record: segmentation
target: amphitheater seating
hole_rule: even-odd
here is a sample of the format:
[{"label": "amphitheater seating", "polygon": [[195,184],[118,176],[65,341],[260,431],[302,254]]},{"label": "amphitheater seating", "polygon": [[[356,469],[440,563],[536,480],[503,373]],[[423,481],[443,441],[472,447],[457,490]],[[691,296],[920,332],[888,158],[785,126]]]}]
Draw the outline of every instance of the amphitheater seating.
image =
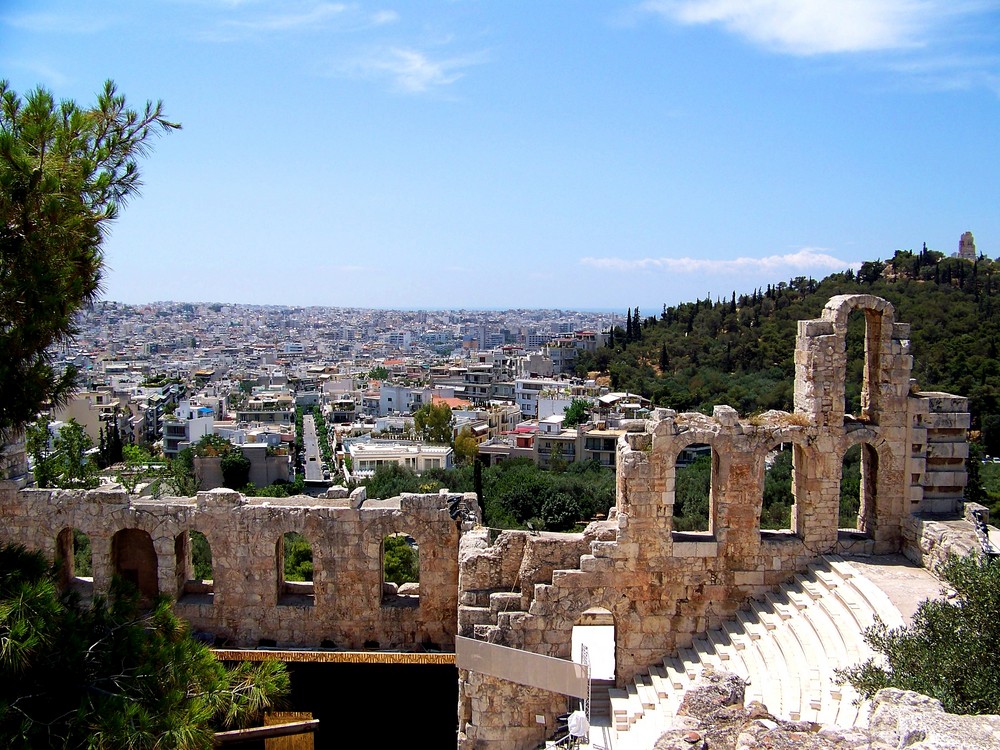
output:
[{"label": "amphitheater seating", "polygon": [[876,612],[889,627],[903,625],[903,618],[885,594],[840,556],[828,555],[776,592],[754,601],[732,621],[711,631],[649,669],[626,688],[609,690],[615,750],[650,748],[662,731],[671,726],[684,691],[693,685],[705,665],[710,664],[738,674],[747,680],[746,702],[761,701],[776,717],[847,726],[863,725],[868,713],[854,702],[859,698],[850,685],[840,685],[833,670],[853,664],[872,655],[860,632],[874,622]]}]

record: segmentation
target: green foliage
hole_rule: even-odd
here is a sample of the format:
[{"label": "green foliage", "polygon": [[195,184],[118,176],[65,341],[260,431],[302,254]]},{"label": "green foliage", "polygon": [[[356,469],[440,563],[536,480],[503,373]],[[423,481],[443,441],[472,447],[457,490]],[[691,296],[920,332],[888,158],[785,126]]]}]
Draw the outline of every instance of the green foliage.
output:
[{"label": "green foliage", "polygon": [[202,458],[207,457],[222,456],[234,450],[233,444],[229,441],[222,437],[213,433],[208,433],[202,437],[193,449],[194,456]]},{"label": "green foliage", "polygon": [[413,582],[419,582],[419,557],[416,550],[408,543],[405,536],[399,535],[385,537],[383,544],[383,574],[384,580],[398,584]]},{"label": "green foliage", "polygon": [[[659,318],[642,322],[640,340],[618,329],[613,346],[579,354],[575,365],[578,375],[597,371],[610,377],[614,389],[638,393],[661,405],[683,411],[711,412],[715,405],[728,403],[744,415],[770,409],[791,409],[794,374],[793,356],[798,320],[816,318],[832,295],[858,293],[873,294],[888,299],[895,307],[897,319],[911,324],[911,352],[914,356],[913,376],[924,390],[938,390],[969,396],[974,429],[982,428],[989,445],[1000,445],[1000,261],[980,259],[975,264],[931,251],[913,253],[900,251],[890,263],[869,261],[857,276],[851,271],[833,274],[818,282],[804,277],[735,295],[725,302],[698,300],[667,307]],[[863,316],[856,312],[849,324],[848,409],[856,414],[860,392],[863,340],[860,334]]]},{"label": "green foliage", "polygon": [[793,463],[793,451],[790,445],[779,451],[765,473],[761,522],[761,529],[789,529],[791,521],[791,508],[794,503],[794,497],[791,492]]},{"label": "green foliage", "polygon": [[212,563],[212,558],[210,546],[204,534],[193,529],[189,534],[194,572],[195,579],[200,580],[213,580]]},{"label": "green foliage", "polygon": [[83,532],[75,528],[73,530],[74,558],[74,574],[79,577],[91,577],[93,573],[92,570],[92,551],[89,537]]},{"label": "green foliage", "polygon": [[383,381],[388,379],[390,375],[388,369],[383,366],[379,365],[370,370],[367,375],[368,379],[373,380]]},{"label": "green foliage", "polygon": [[[615,501],[615,473],[594,461],[568,464],[564,472],[558,473],[539,468],[530,459],[512,459],[479,471],[481,485],[484,522],[492,528],[524,528],[530,520],[535,528],[559,531],[569,530],[599,514],[606,514]],[[408,469],[392,464],[381,465],[365,483],[369,498],[387,498],[397,496],[404,492],[424,493],[446,488],[454,492],[477,492],[476,469],[474,463],[448,470],[429,470],[418,476]]]},{"label": "green foliage", "polygon": [[675,499],[673,526],[676,531],[707,531],[709,527],[709,506],[711,483],[712,459],[711,454],[698,457],[688,465],[676,468]]},{"label": "green foliage", "polygon": [[98,485],[98,467],[88,453],[93,446],[93,442],[79,423],[72,419],[59,429],[58,434],[53,438],[51,452],[47,446],[49,432],[47,419],[28,427],[26,434],[27,449],[32,457],[36,484],[40,487],[93,488]]},{"label": "green foliage", "polygon": [[240,490],[248,484],[251,462],[240,450],[234,449],[224,454],[221,459],[220,466],[223,478],[223,485],[229,489]]},{"label": "green foliage", "polygon": [[133,493],[140,483],[150,483],[152,487],[152,494],[157,497],[171,477],[171,471],[168,464],[154,458],[148,450],[142,447],[133,445],[126,445],[121,448],[121,453],[125,464],[119,468],[116,478],[129,493]]},{"label": "green foliage", "polygon": [[387,463],[379,465],[370,477],[363,482],[366,487],[367,496],[374,498],[385,499],[398,496],[404,492],[420,493],[420,478],[411,470],[400,465]]},{"label": "green foliage", "polygon": [[569,405],[564,409],[565,417],[563,423],[563,427],[572,427],[586,422],[589,418],[592,405],[588,400],[584,399],[574,398]]},{"label": "green foliage", "polygon": [[446,403],[432,404],[425,404],[416,410],[413,415],[416,432],[426,441],[437,444],[451,444],[452,430],[451,426],[452,420],[451,408]]},{"label": "green foliage", "polygon": [[284,548],[284,580],[289,581],[312,581],[313,573],[312,551],[308,540],[302,535],[296,532],[286,532],[284,536],[283,544]]},{"label": "green foliage", "polygon": [[471,431],[468,427],[464,427],[455,439],[453,448],[457,462],[462,465],[468,464],[475,461],[478,454],[479,447]]},{"label": "green foliage", "polygon": [[5,747],[155,748],[192,750],[213,747],[213,735],[218,729],[245,726],[274,705],[289,689],[288,677],[281,662],[269,662],[225,668],[207,647],[192,639],[185,624],[174,616],[166,599],[160,599],[150,611],[140,612],[134,590],[116,581],[108,597],[96,597],[92,607],[81,607],[76,598],[58,596],[54,571],[41,555],[10,545],[0,549],[0,742]]},{"label": "green foliage", "polygon": [[861,459],[861,445],[855,445],[848,449],[843,458],[840,491],[839,527],[845,529],[853,529],[857,527],[860,507]]},{"label": "green foliage", "polygon": [[128,109],[109,80],[93,106],[82,107],[69,100],[57,102],[50,92],[41,88],[30,91],[23,100],[5,81],[0,81],[0,353],[0,437],[18,432],[48,404],[64,402],[74,386],[77,372],[72,368],[59,375],[52,366],[49,351],[54,346],[70,339],[75,331],[74,315],[99,294],[103,262],[102,241],[121,205],[134,195],[140,183],[137,159],[148,151],[153,135],[179,126],[165,119],[161,103],[148,103],[141,113]]},{"label": "green foliage", "polygon": [[979,474],[985,495],[982,502],[990,507],[990,516],[994,523],[1000,518],[1000,463],[995,463],[989,462],[980,466],[979,470]]},{"label": "green foliage", "polygon": [[194,449],[189,447],[181,450],[169,465],[169,479],[172,486],[172,491],[179,496],[187,497],[194,496],[198,489],[198,483],[194,469]]},{"label": "green foliage", "polygon": [[852,684],[863,697],[870,699],[880,688],[891,687],[916,691],[940,700],[947,711],[955,713],[1000,714],[1000,659],[995,648],[1000,641],[1000,562],[971,555],[961,558],[952,558],[937,571],[958,593],[955,599],[927,600],[920,605],[909,626],[889,630],[880,620],[864,632],[866,640],[879,657],[839,672],[839,676]]}]

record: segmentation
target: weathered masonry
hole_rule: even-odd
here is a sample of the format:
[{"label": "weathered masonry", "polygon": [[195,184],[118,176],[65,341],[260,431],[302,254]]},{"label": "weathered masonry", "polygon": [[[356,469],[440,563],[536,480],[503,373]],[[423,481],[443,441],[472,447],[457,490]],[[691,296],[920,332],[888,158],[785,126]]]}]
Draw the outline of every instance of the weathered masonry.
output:
[{"label": "weathered masonry", "polygon": [[[536,535],[506,531],[493,540],[484,529],[465,534],[461,541],[459,635],[563,659],[570,659],[574,627],[598,622],[613,625],[615,679],[619,685],[730,616],[749,599],[792,577],[825,552],[884,553],[902,550],[906,521],[915,513],[956,511],[963,498],[969,418],[966,399],[940,393],[919,393],[910,379],[909,326],[896,322],[891,303],[866,294],[831,298],[820,319],[798,323],[794,413],[772,412],[742,420],[731,407],[717,406],[712,417],[658,409],[651,420],[638,424],[618,442],[618,501],[608,520],[593,524],[579,535]],[[565,697],[477,672],[460,670],[460,748],[531,748],[554,724],[554,716],[567,709]],[[695,532],[678,532],[672,527],[677,457],[693,444],[712,454],[709,528]],[[788,530],[761,531],[762,497],[767,456],[782,443],[792,449],[794,506]],[[865,341],[860,414],[845,414],[848,317],[855,311],[864,317]],[[861,445],[861,497],[857,523],[850,529],[838,528],[843,455],[852,446]]]},{"label": "weathered masonry", "polygon": [[[146,598],[165,593],[176,600],[175,611],[199,630],[232,647],[263,645],[352,649],[450,650],[454,644],[457,597],[457,560],[460,529],[449,513],[449,503],[463,497],[445,494],[407,495],[389,500],[365,500],[362,492],[343,499],[290,498],[281,500],[249,498],[225,489],[199,493],[195,498],[154,499],[129,497],[123,492],[40,490],[19,490],[0,485],[0,536],[64,559],[65,584],[84,591],[105,591],[115,573],[133,581]],[[386,537],[406,534],[418,549],[420,577],[419,595],[399,595],[383,583],[382,552]],[[285,581],[283,545],[289,532],[300,534],[312,547],[313,582]],[[190,543],[195,533],[203,534],[211,551],[212,579],[195,580]],[[93,577],[78,577],[72,566],[74,530],[90,537]],[[475,495],[466,500],[474,506]]]},{"label": "weathered masonry", "polygon": [[[799,322],[795,360],[794,410],[742,418],[729,406],[716,406],[712,417],[657,409],[652,419],[635,423],[617,445],[617,501],[608,518],[577,534],[496,533],[452,520],[451,506],[460,499],[476,515],[475,496],[407,495],[389,500],[292,498],[283,500],[250,499],[221,489],[189,498],[143,499],[120,492],[25,490],[0,482],[0,536],[72,561],[76,535],[85,533],[91,541],[93,576],[83,579],[67,564],[65,585],[102,591],[115,573],[133,580],[147,597],[161,592],[176,598],[179,615],[232,645],[388,649],[454,648],[456,635],[562,659],[570,659],[575,626],[613,630],[613,677],[618,686],[736,612],[749,599],[789,579],[823,554],[904,552],[921,558],[914,519],[928,513],[955,513],[963,500],[969,419],[966,399],[942,393],[920,393],[910,379],[909,326],[897,322],[891,304],[868,294],[831,298],[819,319]],[[459,674],[459,748],[531,749],[551,731],[567,704],[563,695],[462,668]],[[708,528],[677,531],[673,522],[677,458],[692,448],[712,457]],[[761,530],[765,470],[775,447],[791,450],[794,504],[787,530]],[[382,555],[387,537],[410,536],[419,550],[419,597],[383,585]],[[865,345],[858,414],[845,409],[848,319],[863,317]],[[843,456],[855,445],[861,448],[860,508],[851,528],[839,528]],[[292,531],[312,545],[313,583],[284,580],[283,547]],[[203,534],[212,554],[212,579],[194,580],[190,548],[195,532]]]}]

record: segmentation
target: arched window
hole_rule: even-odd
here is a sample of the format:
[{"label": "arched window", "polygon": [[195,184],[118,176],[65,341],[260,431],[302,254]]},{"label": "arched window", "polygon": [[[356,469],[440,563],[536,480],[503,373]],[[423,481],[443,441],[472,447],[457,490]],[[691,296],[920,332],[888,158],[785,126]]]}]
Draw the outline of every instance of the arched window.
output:
[{"label": "arched window", "polygon": [[175,540],[176,567],[179,591],[178,600],[183,603],[200,604],[214,604],[214,583],[212,569],[212,557],[210,545],[204,534],[196,530],[181,532]]},{"label": "arched window", "polygon": [[413,537],[402,533],[395,533],[384,537],[382,545],[382,606],[419,606],[419,584],[420,572],[419,547]]},{"label": "arched window", "polygon": [[710,445],[702,443],[692,443],[681,450],[676,458],[674,480],[673,532],[713,532],[715,509],[713,502],[713,491],[716,479],[718,458],[714,450]]},{"label": "arched window", "polygon": [[90,595],[93,590],[92,563],[92,551],[89,537],[79,529],[66,527],[57,535],[57,545],[56,558],[60,566],[60,575],[62,587],[74,590],[83,595]]},{"label": "arched window", "polygon": [[152,540],[148,533],[139,529],[124,529],[117,532],[112,539],[112,563],[115,574],[135,586],[140,595],[142,604],[147,605],[159,594],[158,579],[158,563]]},{"label": "arched window", "polygon": [[874,525],[877,494],[878,470],[879,459],[877,451],[871,443],[864,442],[850,447],[845,453],[843,460],[840,488],[840,530],[870,535]]},{"label": "arched window", "polygon": [[572,660],[577,663],[583,663],[583,653],[585,648],[590,666],[590,679],[597,681],[606,681],[613,686],[616,671],[615,636],[614,620],[610,611],[600,607],[592,607],[582,614],[572,630]]},{"label": "arched window", "polygon": [[278,604],[285,606],[311,606],[315,603],[313,577],[314,570],[312,548],[307,538],[298,532],[286,532],[276,543],[276,563],[278,574]]},{"label": "arched window", "polygon": [[883,318],[883,312],[866,308],[853,310],[848,316],[845,337],[844,414],[866,422],[877,423],[880,406],[878,402]]},{"label": "arched window", "polygon": [[760,526],[762,532],[777,531],[797,532],[797,519],[794,477],[797,465],[801,460],[800,454],[801,448],[791,443],[787,442],[775,445],[767,453],[764,460],[765,465]]}]

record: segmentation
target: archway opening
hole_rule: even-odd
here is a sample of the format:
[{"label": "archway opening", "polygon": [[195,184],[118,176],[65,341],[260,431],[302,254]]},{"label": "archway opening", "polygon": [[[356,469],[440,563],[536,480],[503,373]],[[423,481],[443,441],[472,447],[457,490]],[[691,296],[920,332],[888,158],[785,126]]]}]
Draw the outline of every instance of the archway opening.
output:
[{"label": "archway opening", "polygon": [[298,532],[286,532],[276,543],[276,565],[278,572],[278,604],[286,606],[312,606],[314,602],[314,565],[312,548],[307,538]]},{"label": "archway opening", "polygon": [[764,461],[765,466],[760,524],[761,531],[797,532],[797,513],[794,478],[796,465],[801,461],[800,453],[801,448],[788,441],[776,445],[767,452]]},{"label": "archway opening", "polygon": [[383,606],[414,607],[419,605],[420,583],[420,571],[419,546],[412,536],[402,533],[394,533],[383,538],[382,547],[382,570],[381,601]]},{"label": "archway opening", "polygon": [[58,534],[56,548],[56,561],[59,566],[60,574],[60,582],[63,588],[73,590],[83,595],[89,595],[93,593],[92,552],[89,536],[77,528],[66,527]]},{"label": "archway opening", "polygon": [[714,528],[714,515],[713,492],[717,470],[718,457],[710,445],[702,443],[693,443],[681,450],[676,458],[675,469],[673,519],[673,531],[678,532],[712,532]]},{"label": "archway opening", "polygon": [[214,582],[212,570],[212,557],[210,544],[202,532],[195,530],[181,532],[175,540],[176,569],[179,589],[178,600],[183,603],[200,604],[214,604]]},{"label": "archway opening", "polygon": [[159,595],[158,578],[158,561],[151,537],[147,532],[139,529],[124,529],[117,532],[112,539],[112,563],[115,574],[138,589],[141,604],[146,607]]},{"label": "archway opening", "polygon": [[613,616],[609,610],[599,607],[592,607],[584,612],[572,629],[572,660],[579,664],[584,663],[584,651],[589,662],[591,680],[614,682],[616,674],[616,658],[615,629]]},{"label": "archway opening", "polygon": [[840,503],[839,526],[842,531],[871,535],[874,526],[877,497],[878,469],[878,454],[874,446],[866,441],[852,446],[844,453],[840,487]]},{"label": "archway opening", "polygon": [[877,424],[879,408],[879,379],[883,315],[876,310],[857,309],[848,316],[845,340],[844,411],[845,416]]}]

